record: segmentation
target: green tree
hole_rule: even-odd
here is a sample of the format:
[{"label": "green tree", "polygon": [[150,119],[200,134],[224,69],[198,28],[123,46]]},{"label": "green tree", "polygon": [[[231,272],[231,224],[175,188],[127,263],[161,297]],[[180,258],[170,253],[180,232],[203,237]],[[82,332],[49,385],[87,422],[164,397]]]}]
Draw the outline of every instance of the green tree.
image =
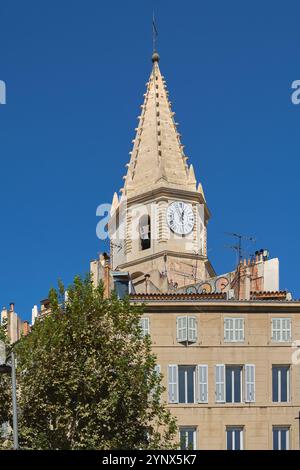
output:
[{"label": "green tree", "polygon": [[[12,447],[12,439],[11,441],[10,436],[5,433],[2,433],[2,425],[7,423],[12,427],[12,410],[11,408],[12,398],[11,375],[7,374],[0,373],[0,449],[6,449]],[[6,324],[4,323],[1,325],[0,323],[0,341],[4,341],[6,345],[7,349],[9,349],[9,343],[6,331]]]},{"label": "green tree", "polygon": [[18,381],[21,389],[20,400],[20,448],[45,449],[156,449],[173,447],[176,428],[174,419],[161,400],[162,387],[160,375],[155,372],[156,358],[151,351],[151,339],[143,336],[139,325],[143,308],[131,305],[128,299],[118,300],[114,294],[110,299],[104,299],[102,286],[95,288],[90,277],[83,279],[76,277],[73,284],[68,288],[68,302],[63,301],[64,286],[60,285],[58,290],[50,290],[51,313],[36,322],[30,334],[17,344],[18,370]]}]

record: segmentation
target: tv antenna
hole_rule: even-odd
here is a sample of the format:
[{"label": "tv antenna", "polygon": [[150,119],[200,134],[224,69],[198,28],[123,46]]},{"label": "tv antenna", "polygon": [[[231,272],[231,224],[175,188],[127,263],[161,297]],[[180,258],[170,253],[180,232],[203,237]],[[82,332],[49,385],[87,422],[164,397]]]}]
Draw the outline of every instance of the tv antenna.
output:
[{"label": "tv antenna", "polygon": [[243,259],[243,241],[247,241],[254,242],[256,241],[255,237],[251,236],[248,236],[240,234],[233,232],[234,233],[228,232],[224,232],[229,236],[234,237],[237,241],[238,242],[234,245],[230,246],[229,248],[233,249],[237,252],[238,262],[237,264],[239,265]]}]

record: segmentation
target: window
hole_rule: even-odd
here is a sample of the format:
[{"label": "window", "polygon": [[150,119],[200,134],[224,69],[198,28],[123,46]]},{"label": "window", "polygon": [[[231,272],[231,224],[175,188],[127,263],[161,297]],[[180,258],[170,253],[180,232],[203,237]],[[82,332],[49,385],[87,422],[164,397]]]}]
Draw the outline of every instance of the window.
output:
[{"label": "window", "polygon": [[150,216],[145,214],[140,219],[139,225],[140,237],[141,250],[145,250],[150,248],[151,246],[151,231]]},{"label": "window", "polygon": [[193,343],[197,341],[197,321],[195,317],[187,316],[179,316],[181,317],[177,317],[177,341],[180,342],[184,342]]},{"label": "window", "polygon": [[224,321],[224,341],[227,342],[240,342],[244,341],[244,319],[242,318],[225,318]]},{"label": "window", "polygon": [[146,317],[142,318],[141,318],[140,322],[140,326],[142,331],[142,335],[145,336],[150,334],[149,323],[149,318],[144,318]]},{"label": "window", "polygon": [[272,340],[278,342],[287,342],[291,341],[292,337],[291,332],[291,319],[289,318],[272,318]]},{"label": "window", "polygon": [[195,450],[196,448],[196,428],[188,427],[180,427],[179,431],[180,439],[180,449],[183,450]]},{"label": "window", "polygon": [[285,427],[275,426],[273,428],[273,450],[288,450],[289,448],[289,427]]},{"label": "window", "polygon": [[179,391],[179,403],[195,403],[195,366],[178,366]]},{"label": "window", "polygon": [[255,402],[255,365],[251,364],[239,365],[230,365],[218,364],[216,367],[216,402],[223,403],[239,403],[243,401],[243,397],[245,402]]},{"label": "window", "polygon": [[226,446],[227,450],[243,450],[243,427],[227,427],[226,430]]},{"label": "window", "polygon": [[181,365],[168,365],[168,391],[169,403],[208,403],[208,366],[204,364],[201,364],[196,367],[195,365],[189,365],[185,366]]},{"label": "window", "polygon": [[242,401],[242,384],[241,386],[242,380],[242,366],[226,366],[226,403],[238,403]]},{"label": "window", "polygon": [[290,366],[272,366],[272,392],[273,402],[290,402]]},{"label": "window", "polygon": [[169,366],[169,401],[175,403],[175,402],[184,403],[195,403],[195,366]]}]

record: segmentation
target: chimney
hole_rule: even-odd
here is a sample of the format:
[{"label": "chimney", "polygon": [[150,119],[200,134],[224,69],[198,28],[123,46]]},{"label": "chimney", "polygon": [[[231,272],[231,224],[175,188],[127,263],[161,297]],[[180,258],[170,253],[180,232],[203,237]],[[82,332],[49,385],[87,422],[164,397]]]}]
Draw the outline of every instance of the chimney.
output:
[{"label": "chimney", "polygon": [[32,309],[32,325],[34,325],[35,321],[38,316],[38,314],[39,314],[37,305],[33,305],[35,306]]},{"label": "chimney", "polygon": [[12,312],[14,312],[14,304],[15,306],[14,302],[11,302],[10,305],[9,311]]},{"label": "chimney", "polygon": [[23,326],[23,332],[24,336],[27,336],[29,334],[30,330],[30,325],[28,321],[24,321]]},{"label": "chimney", "polygon": [[103,253],[104,265],[104,276],[103,280],[104,286],[104,296],[105,298],[109,298],[110,296],[110,257],[107,253]]}]

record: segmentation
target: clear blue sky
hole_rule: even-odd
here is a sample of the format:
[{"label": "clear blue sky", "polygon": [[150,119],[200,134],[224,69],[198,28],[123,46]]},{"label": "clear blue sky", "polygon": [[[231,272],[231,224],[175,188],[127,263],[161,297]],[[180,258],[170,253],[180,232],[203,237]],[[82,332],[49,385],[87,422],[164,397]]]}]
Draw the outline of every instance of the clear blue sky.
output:
[{"label": "clear blue sky", "polygon": [[233,269],[235,254],[224,246],[233,243],[224,233],[234,231],[256,236],[258,242],[249,248],[250,252],[263,247],[281,259],[281,288],[291,290],[295,297],[300,297],[299,278],[299,169],[300,106],[291,104],[291,82],[300,78],[299,46],[300,42],[300,6],[299,1],[186,1],[173,0],[153,1],[39,0],[2,0],[0,6],[0,79],[7,83],[7,105],[0,107],[1,234],[0,255],[0,304],[5,305],[12,301],[23,318],[30,318],[32,305],[46,297],[49,289],[60,277],[68,284],[75,274],[88,272],[90,260],[107,247],[96,238],[96,206],[103,202],[110,202],[114,191],[121,187],[142,98],[151,68],[151,21],[153,5],[156,11],[162,72],[167,82],[186,152],[204,186],[212,217],[209,228],[209,255],[218,273]]}]

